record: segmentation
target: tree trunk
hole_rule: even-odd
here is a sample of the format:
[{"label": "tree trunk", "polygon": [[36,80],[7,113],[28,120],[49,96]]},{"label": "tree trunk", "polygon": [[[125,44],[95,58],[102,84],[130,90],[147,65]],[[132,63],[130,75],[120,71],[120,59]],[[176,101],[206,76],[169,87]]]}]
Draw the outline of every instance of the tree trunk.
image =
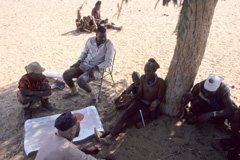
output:
[{"label": "tree trunk", "polygon": [[183,97],[184,92],[189,91],[192,87],[200,65],[203,58],[209,33],[216,4],[218,0],[184,0],[178,23],[177,30],[177,41],[174,53],[166,79],[167,85],[167,89],[164,101],[162,105],[162,111],[166,114],[172,116],[180,116],[184,108],[184,107],[181,103],[182,95]]}]

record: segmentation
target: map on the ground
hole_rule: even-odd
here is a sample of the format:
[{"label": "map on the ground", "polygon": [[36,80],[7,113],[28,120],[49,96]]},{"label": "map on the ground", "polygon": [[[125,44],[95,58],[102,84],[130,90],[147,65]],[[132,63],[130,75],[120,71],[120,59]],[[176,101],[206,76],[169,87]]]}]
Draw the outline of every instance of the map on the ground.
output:
[{"label": "map on the ground", "polygon": [[[39,118],[31,119],[27,120],[24,125],[25,132],[24,145],[24,149],[27,156],[32,152],[37,151],[39,150],[45,139],[48,135],[50,133],[57,130],[54,126],[55,119],[61,114],[57,114],[57,115],[48,116]],[[99,131],[104,131],[100,118],[96,109],[94,106],[90,106],[79,110],[72,111],[72,113],[80,113],[84,115],[84,116],[83,120],[79,123],[81,123],[81,130],[79,136],[73,139],[73,142],[78,142],[85,139],[90,136],[94,134],[94,128],[95,128]]]}]

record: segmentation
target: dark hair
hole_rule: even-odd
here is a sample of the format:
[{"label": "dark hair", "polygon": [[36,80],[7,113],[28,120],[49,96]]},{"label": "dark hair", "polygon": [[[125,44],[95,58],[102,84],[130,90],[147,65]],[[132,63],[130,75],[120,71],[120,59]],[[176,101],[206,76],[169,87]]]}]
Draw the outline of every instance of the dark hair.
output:
[{"label": "dark hair", "polygon": [[138,77],[140,80],[140,74],[139,73],[134,71],[132,74],[132,77],[134,75]]},{"label": "dark hair", "polygon": [[101,5],[101,1],[97,1],[95,5],[95,6],[100,5]]},{"label": "dark hair", "polygon": [[148,63],[152,63],[152,65],[150,66],[152,66],[156,69],[160,68],[160,66],[156,61],[155,59],[151,58],[148,60]]},{"label": "dark hair", "polygon": [[100,26],[98,27],[96,32],[99,33],[97,32],[106,33],[106,28],[104,26]]}]

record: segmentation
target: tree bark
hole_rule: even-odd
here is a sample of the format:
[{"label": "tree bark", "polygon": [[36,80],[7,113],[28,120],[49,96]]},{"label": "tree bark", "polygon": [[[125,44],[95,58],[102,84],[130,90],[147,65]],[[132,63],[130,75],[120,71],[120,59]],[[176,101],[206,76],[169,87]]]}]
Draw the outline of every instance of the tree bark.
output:
[{"label": "tree bark", "polygon": [[177,41],[174,53],[169,69],[168,73],[166,77],[167,89],[164,101],[163,100],[162,109],[163,113],[172,116],[180,116],[184,108],[184,107],[181,103],[182,95],[183,97],[184,92],[189,91],[192,87],[200,65],[203,58],[209,33],[216,4],[218,0],[184,0],[182,8],[179,19],[177,31]]}]

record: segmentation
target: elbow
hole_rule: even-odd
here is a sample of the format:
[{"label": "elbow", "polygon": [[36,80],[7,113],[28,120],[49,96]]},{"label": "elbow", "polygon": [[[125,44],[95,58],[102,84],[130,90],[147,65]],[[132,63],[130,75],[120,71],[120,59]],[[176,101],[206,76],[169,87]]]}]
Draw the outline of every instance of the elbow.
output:
[{"label": "elbow", "polygon": [[235,109],[233,108],[232,107],[229,111],[229,114],[232,115],[235,113]]}]

